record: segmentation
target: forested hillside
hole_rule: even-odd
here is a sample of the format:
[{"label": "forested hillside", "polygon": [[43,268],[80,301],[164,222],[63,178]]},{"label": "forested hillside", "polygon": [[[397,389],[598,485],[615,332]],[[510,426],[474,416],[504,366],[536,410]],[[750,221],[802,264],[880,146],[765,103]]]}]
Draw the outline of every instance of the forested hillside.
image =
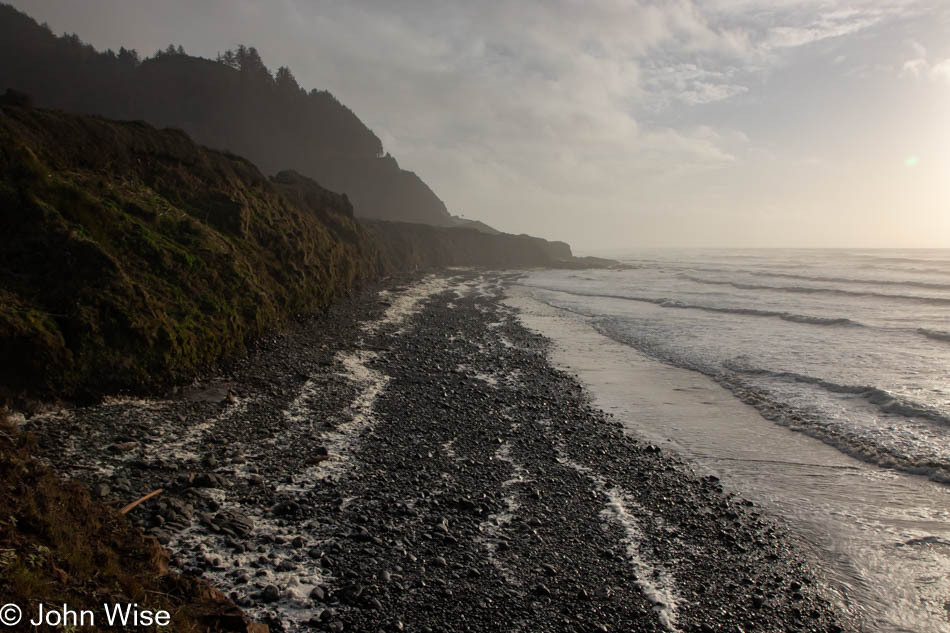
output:
[{"label": "forested hillside", "polygon": [[73,35],[55,36],[49,29],[8,5],[0,5],[0,90],[11,88],[29,95],[36,105],[121,120],[143,120],[158,127],[182,128],[200,144],[246,156],[267,174],[291,168],[313,179],[330,190],[348,194],[358,216],[442,225],[456,224],[441,200],[416,174],[401,169],[393,157],[385,153],[379,138],[329,92],[301,88],[288,68],[269,71],[254,48],[241,46],[212,60],[189,56],[181,47],[171,46],[146,58],[131,49],[99,52]]}]

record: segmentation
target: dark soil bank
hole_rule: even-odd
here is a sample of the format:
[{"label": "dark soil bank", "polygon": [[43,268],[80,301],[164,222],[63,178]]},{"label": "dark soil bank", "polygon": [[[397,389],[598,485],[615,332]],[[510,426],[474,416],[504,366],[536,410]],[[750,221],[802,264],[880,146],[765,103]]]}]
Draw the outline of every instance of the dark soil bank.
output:
[{"label": "dark soil bank", "polygon": [[524,329],[501,300],[504,277],[467,273],[341,303],[327,316],[264,344],[220,381],[166,400],[111,402],[93,408],[39,417],[27,423],[55,468],[89,483],[105,499],[122,504],[160,487],[166,492],[131,511],[130,518],[167,545],[179,570],[205,576],[273,630],[403,631],[840,631],[843,624],[779,528],[750,504],[724,493],[714,478],[701,478],[656,447],[625,437],[620,425],[591,407],[576,381],[547,363],[546,340]]}]

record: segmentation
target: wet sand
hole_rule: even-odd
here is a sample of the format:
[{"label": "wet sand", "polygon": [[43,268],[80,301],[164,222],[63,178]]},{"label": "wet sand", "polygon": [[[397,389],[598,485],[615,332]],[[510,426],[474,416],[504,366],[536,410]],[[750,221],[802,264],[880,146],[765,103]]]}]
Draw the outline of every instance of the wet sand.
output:
[{"label": "wet sand", "polygon": [[458,271],[365,293],[266,342],[213,380],[158,400],[110,400],[99,406],[38,416],[24,425],[38,436],[43,456],[64,474],[82,479],[104,499],[118,506],[160,487],[165,492],[132,511],[130,518],[166,545],[180,570],[209,578],[251,614],[276,630],[383,631],[837,631],[848,628],[783,530],[753,504],[724,492],[715,477],[701,476],[657,446],[626,435],[620,424],[592,406],[577,380],[549,364],[549,341],[523,328],[514,309],[503,302],[506,275]]},{"label": "wet sand", "polygon": [[597,407],[614,416],[635,437],[651,441],[685,458],[699,473],[720,476],[725,489],[751,500],[789,527],[795,545],[825,580],[829,596],[853,617],[859,630],[877,633],[950,633],[947,608],[950,531],[946,522],[947,487],[922,477],[892,471],[854,458],[813,437],[766,418],[755,408],[705,374],[665,364],[599,332],[597,320],[561,310],[533,298],[529,288],[514,284],[507,289],[506,303],[518,309],[520,322],[553,341],[547,357],[555,366],[577,375]]}]

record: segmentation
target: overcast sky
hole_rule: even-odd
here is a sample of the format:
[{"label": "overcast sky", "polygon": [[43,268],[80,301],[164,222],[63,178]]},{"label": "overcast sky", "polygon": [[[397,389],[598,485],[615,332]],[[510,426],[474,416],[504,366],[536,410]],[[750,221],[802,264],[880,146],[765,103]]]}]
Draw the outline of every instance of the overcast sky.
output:
[{"label": "overcast sky", "polygon": [[100,49],[128,46],[148,55],[172,42],[194,55],[211,57],[242,42],[257,47],[268,67],[290,66],[303,88],[328,89],[373,129],[404,168],[417,172],[445,202],[452,213],[484,221],[503,230],[566,240],[582,253],[635,246],[765,246],[950,247],[950,4],[944,0],[694,0],[520,0],[516,1],[337,0],[12,0],[12,4],[58,32],[71,31]]}]

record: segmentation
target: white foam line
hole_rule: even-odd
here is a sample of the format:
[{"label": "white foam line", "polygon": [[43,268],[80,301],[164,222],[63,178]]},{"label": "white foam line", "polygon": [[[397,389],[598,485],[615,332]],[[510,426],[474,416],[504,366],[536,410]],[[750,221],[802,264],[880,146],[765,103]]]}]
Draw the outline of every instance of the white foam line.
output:
[{"label": "white foam line", "polygon": [[219,423],[240,415],[246,411],[248,404],[246,400],[240,400],[235,403],[226,405],[220,413],[199,424],[187,425],[176,440],[163,437],[156,441],[150,441],[145,447],[145,455],[156,453],[161,457],[172,457],[179,461],[196,460],[200,458],[198,451],[206,433]]},{"label": "white foam line", "polygon": [[496,286],[495,280],[487,279],[483,276],[479,276],[475,289],[478,293],[480,297],[492,297],[496,295],[492,291]]},{"label": "white foam line", "polygon": [[153,410],[161,410],[167,407],[171,402],[167,400],[135,398],[115,396],[107,396],[103,398],[101,406],[132,406],[138,409]]},{"label": "white foam line", "polygon": [[[153,428],[160,433],[146,439],[136,440],[142,452],[135,450],[123,452],[115,455],[103,455],[101,463],[95,465],[94,472],[104,478],[109,478],[115,473],[115,465],[142,457],[163,459],[171,457],[180,462],[200,459],[198,450],[206,433],[218,423],[246,410],[247,404],[244,400],[225,406],[220,413],[199,424],[192,425],[184,424],[179,427],[171,428],[159,425]],[[101,404],[96,406],[97,411],[107,412],[116,411],[115,416],[129,417],[140,416],[146,411],[166,413],[171,401],[166,400],[117,397],[105,397]],[[61,409],[33,417],[28,422],[35,424],[51,422],[55,420],[72,420],[77,414],[77,410]],[[72,439],[63,448],[64,455],[77,456],[79,452]],[[25,424],[27,420],[17,420],[18,424]]]},{"label": "white foam line", "polygon": [[[527,471],[519,463],[515,461],[511,455],[511,444],[505,441],[496,452],[495,459],[507,462],[512,466],[513,474],[510,479],[505,481],[502,485],[506,487],[519,483],[527,482]],[[511,429],[518,428],[514,424]]]},{"label": "white foam line", "polygon": [[481,380],[491,386],[495,386],[499,383],[496,377],[490,374],[482,372],[477,372],[472,375],[475,379]]},{"label": "white foam line", "polygon": [[[426,299],[449,288],[449,280],[444,277],[434,275],[430,275],[396,296],[390,305],[378,320],[363,325],[363,330],[368,333],[374,333],[384,326],[391,325],[401,325],[410,317],[421,309],[421,303]],[[384,296],[388,296],[392,293],[386,292]],[[401,328],[397,334],[402,332]]]},{"label": "white foam line", "polygon": [[[375,421],[373,410],[376,399],[389,381],[389,377],[369,367],[368,362],[377,355],[373,352],[364,350],[356,350],[351,352],[338,354],[338,358],[346,370],[343,376],[347,379],[360,385],[360,390],[343,414],[342,421],[330,430],[323,431],[318,439],[327,449],[330,458],[318,465],[305,469],[297,478],[305,481],[323,480],[331,476],[339,476],[345,473],[363,431],[372,426]],[[299,489],[285,486],[289,489]],[[285,412],[288,416],[293,414]]]},{"label": "white foam line", "polygon": [[[343,377],[361,386],[359,391],[342,416],[342,421],[332,430],[323,432],[315,441],[319,441],[328,449],[329,459],[298,474],[294,479],[308,483],[345,473],[348,468],[362,432],[374,423],[373,407],[376,399],[390,379],[367,365],[377,354],[364,349],[338,353],[337,358],[344,368]],[[315,587],[333,579],[323,575],[319,566],[304,563],[299,569],[284,572],[268,569],[264,580],[269,584],[290,588],[276,607],[282,615],[301,625],[313,615],[308,593]],[[214,579],[231,586],[233,582],[226,578],[226,572],[237,568],[250,569],[250,565],[260,554],[251,552],[240,554],[229,552],[219,536],[209,541],[207,535],[195,527],[181,533],[173,542],[175,551],[186,551],[197,548],[203,555],[222,558],[224,569],[208,574]],[[286,530],[297,528],[285,526],[265,512],[235,503],[223,503],[222,508],[234,508],[252,518],[255,523],[255,534],[279,535],[288,540],[298,535],[307,541],[304,549],[320,545],[315,536],[304,531],[290,533]],[[315,394],[316,382],[308,381],[301,393],[283,414],[290,422],[302,422],[309,419],[305,405],[308,398]],[[295,484],[278,485],[277,492],[290,493],[306,492],[304,488]],[[263,607],[248,609],[251,615],[262,614],[267,610]],[[292,441],[292,429],[285,437],[276,439]]]},{"label": "white foam line", "polygon": [[455,291],[456,297],[460,299],[469,297],[478,290],[478,282],[475,280],[469,280],[457,284],[453,290]]},{"label": "white foam line", "polygon": [[646,597],[654,606],[662,625],[669,631],[674,632],[678,631],[676,623],[679,599],[676,594],[675,581],[666,570],[647,561],[638,547],[643,535],[638,523],[627,508],[636,507],[616,486],[603,490],[609,500],[608,508],[603,511],[603,515],[611,515],[623,528],[627,537],[626,554],[635,570],[637,577],[636,583]]},{"label": "white foam line", "polygon": [[680,633],[676,623],[677,619],[678,606],[681,601],[677,594],[675,580],[660,564],[651,562],[640,548],[640,544],[643,540],[643,533],[637,520],[631,509],[642,515],[648,512],[633,501],[618,487],[610,486],[589,468],[568,459],[558,447],[558,461],[584,475],[591,480],[598,492],[605,495],[608,500],[607,507],[600,513],[604,518],[618,524],[623,528],[626,538],[626,555],[636,574],[636,584],[646,598],[652,605],[663,627],[671,633]]},{"label": "white foam line", "polygon": [[[510,525],[521,506],[517,494],[514,490],[510,490],[503,498],[506,507],[498,512],[490,514],[479,526],[479,531],[485,536],[477,538],[488,552],[489,559],[492,564],[509,584],[515,586],[521,586],[512,570],[495,556],[502,531]],[[508,489],[516,484],[528,481],[526,470],[511,457],[511,443],[505,442],[498,448],[493,459],[510,463],[512,470],[512,476],[502,483],[502,487]]]},{"label": "white foam line", "polygon": [[[368,366],[378,354],[367,350],[358,349],[338,353],[336,360],[343,366],[341,376],[358,386],[359,391],[340,417],[337,425],[330,430],[316,431],[308,404],[312,399],[320,397],[321,381],[312,379],[305,382],[298,395],[282,413],[291,426],[277,441],[291,441],[300,437],[301,425],[308,424],[312,440],[326,446],[329,459],[298,473],[294,480],[309,483],[344,474],[348,469],[363,432],[375,423],[374,403],[389,381],[389,377]],[[282,615],[302,625],[314,614],[308,596],[313,587],[333,579],[322,575],[320,567],[307,564],[302,569],[285,572],[267,571],[266,582],[291,589],[276,606]],[[364,332],[372,333],[387,325],[400,326],[419,310],[424,299],[444,289],[447,283],[443,278],[429,277],[393,299],[393,303],[379,320],[363,327]],[[222,554],[224,547],[209,547],[205,535],[197,534],[190,540],[190,530],[184,533],[176,550],[184,551],[183,543],[192,540],[192,545],[211,555],[221,557],[227,568],[247,568],[259,553]],[[286,538],[300,536],[306,539],[309,547],[319,544],[311,533],[288,534],[279,522],[264,513],[236,504],[222,504],[248,514],[255,522],[255,533],[280,535]],[[292,483],[278,486],[278,492],[297,493],[306,491],[300,485]],[[224,571],[209,574],[226,582]],[[248,610],[252,616],[267,610],[263,607]],[[444,448],[451,452],[451,443]]]},{"label": "white foam line", "polygon": [[[373,407],[376,399],[388,382],[389,377],[369,367],[369,362],[378,355],[374,351],[358,350],[337,353],[337,359],[344,367],[343,377],[360,386],[360,391],[343,413],[341,422],[334,428],[317,434],[308,405],[311,398],[320,398],[321,380],[308,379],[294,400],[282,414],[290,423],[308,422],[314,441],[319,441],[327,448],[329,459],[298,474],[297,479],[310,482],[344,474],[359,437],[364,430],[374,424]],[[423,279],[398,295],[386,290],[379,292],[380,297],[392,297],[392,303],[378,320],[362,325],[364,333],[374,333],[386,325],[402,325],[414,314],[421,310],[423,300],[448,288],[448,279],[433,275]],[[303,491],[301,487],[294,484],[285,484],[277,488],[282,491]]]},{"label": "white foam line", "polygon": [[307,379],[300,389],[299,393],[283,412],[283,415],[289,422],[297,424],[307,421],[311,431],[314,431],[314,424],[313,417],[308,406],[308,402],[312,399],[318,400],[322,397],[324,388],[327,381],[326,377],[321,376],[315,379]]},{"label": "white foam line", "polygon": [[[358,393],[345,410],[334,428],[320,432],[315,429],[309,403],[313,399],[320,399],[321,379],[307,379],[296,397],[282,413],[290,428],[278,437],[273,438],[276,442],[291,441],[301,437],[301,426],[308,424],[312,441],[321,443],[329,453],[328,460],[302,470],[294,479],[305,484],[344,474],[348,469],[362,433],[375,422],[373,410],[376,399],[388,383],[389,377],[371,368],[368,364],[378,355],[371,351],[359,349],[338,353],[336,359],[344,368],[340,375],[358,386]],[[319,565],[304,564],[301,569],[284,572],[268,569],[265,582],[290,589],[276,606],[279,612],[300,626],[313,615],[308,595],[313,588],[333,579],[322,575]],[[225,574],[235,568],[251,569],[250,564],[260,555],[256,552],[232,553],[224,546],[222,537],[214,537],[210,542],[204,531],[193,527],[179,534],[173,541],[175,551],[198,550],[201,554],[222,559],[223,569],[211,571],[208,575],[226,587],[234,584]],[[445,288],[446,282],[441,278],[429,277],[393,299],[392,304],[378,321],[364,326],[364,332],[371,333],[386,325],[401,325],[413,314],[419,310],[424,299]],[[240,511],[255,520],[255,535],[269,534],[290,538],[300,536],[307,541],[306,547],[319,546],[313,535],[305,532],[289,534],[284,526],[264,511],[229,502],[221,506]],[[280,484],[276,490],[285,493],[300,493],[306,490],[298,484]],[[263,615],[267,609],[251,607],[248,611],[251,616]],[[235,474],[248,474],[246,467],[234,470]],[[451,443],[445,449],[451,450]]]}]

